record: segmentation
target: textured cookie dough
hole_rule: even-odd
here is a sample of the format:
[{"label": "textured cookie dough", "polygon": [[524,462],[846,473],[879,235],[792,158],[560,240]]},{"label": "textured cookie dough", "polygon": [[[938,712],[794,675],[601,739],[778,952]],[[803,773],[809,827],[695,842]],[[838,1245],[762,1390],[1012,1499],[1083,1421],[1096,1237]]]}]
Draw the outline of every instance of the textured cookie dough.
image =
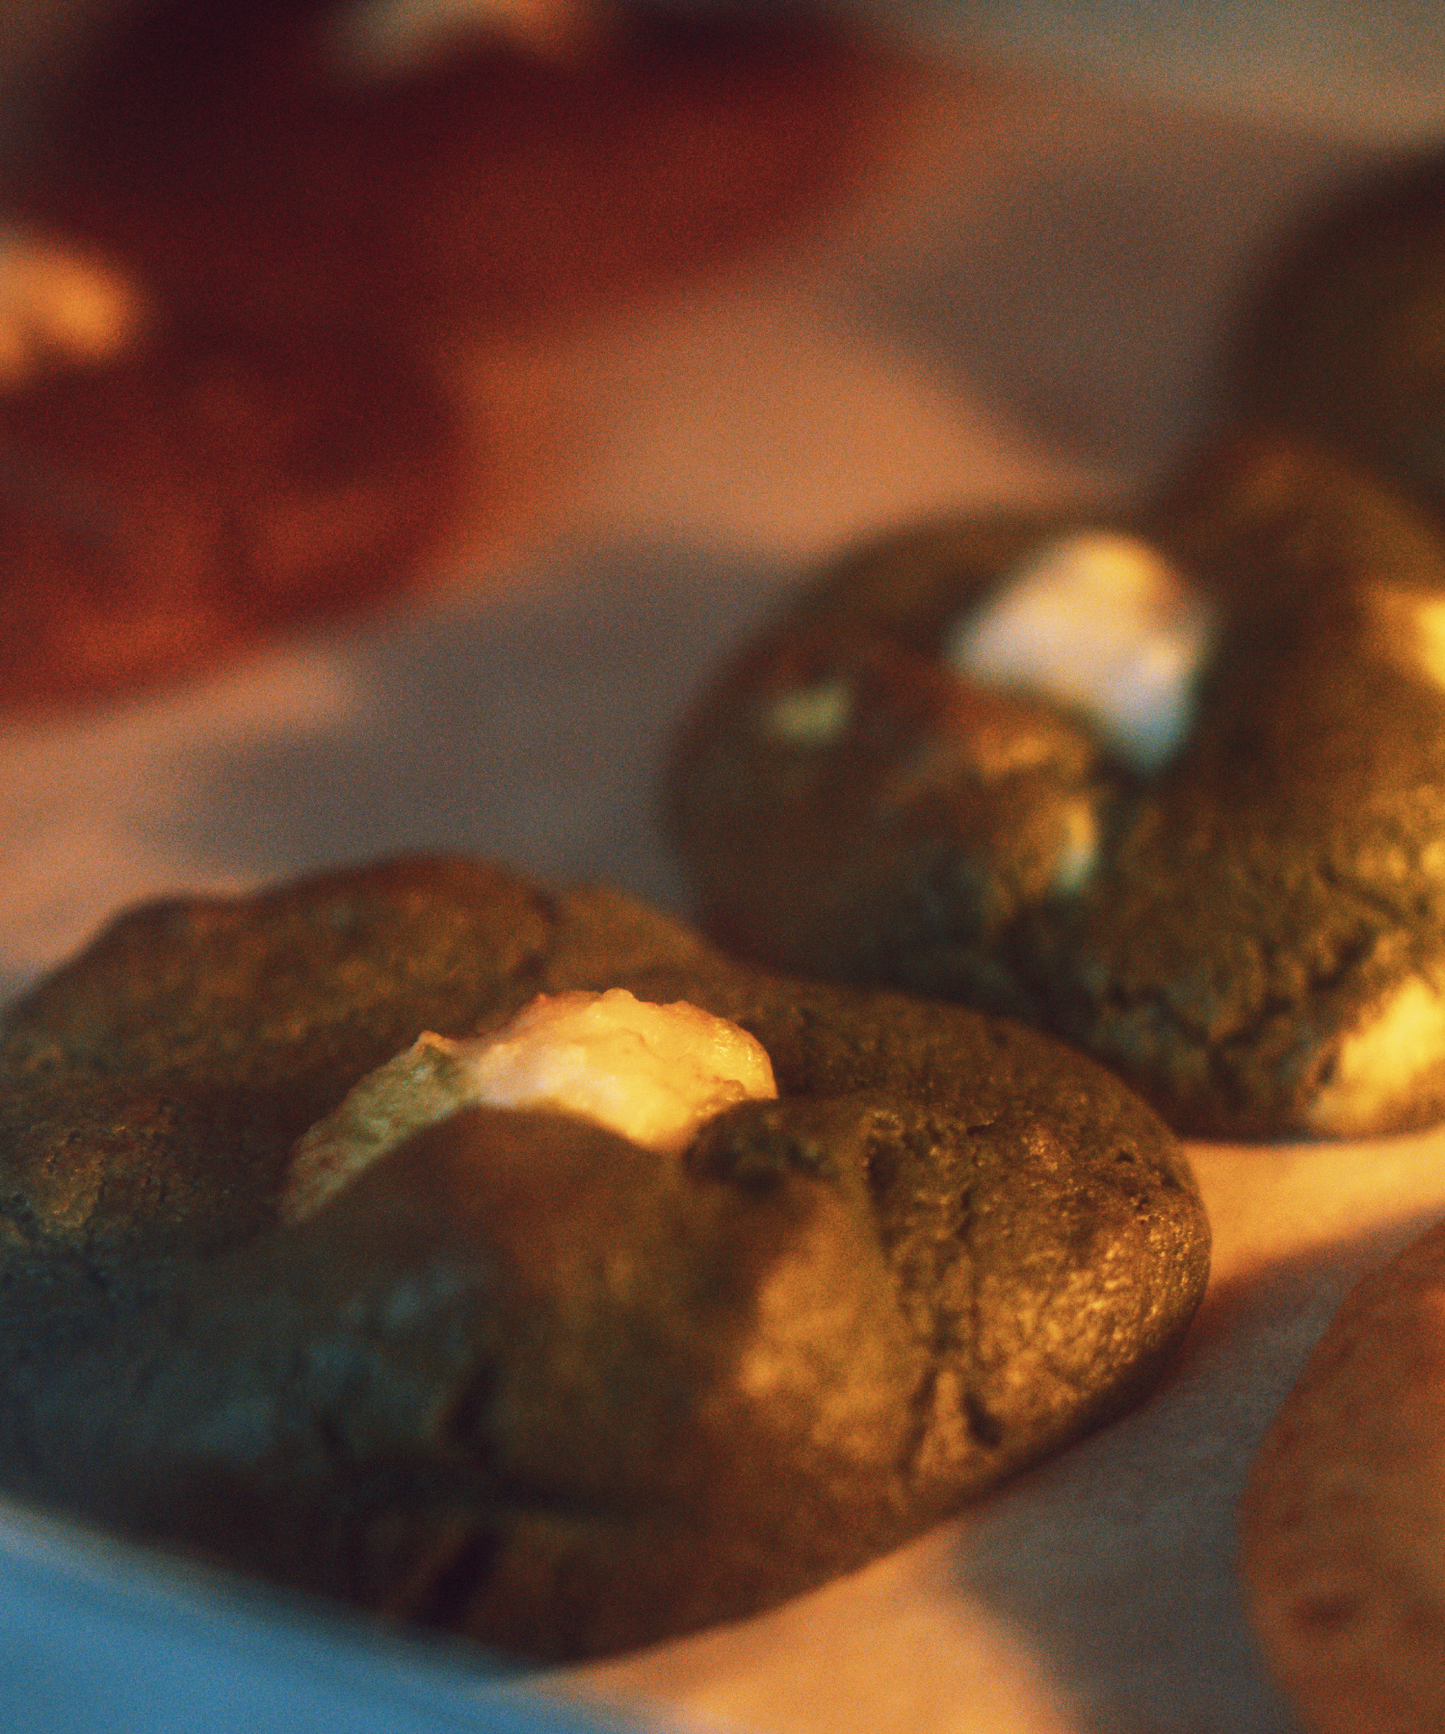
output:
[{"label": "textured cookie dough", "polygon": [[1243,1570],[1253,1623],[1269,1663],[1312,1727],[1322,1734],[1416,1734],[1445,1726],[1445,1224],[1438,1225],[1359,1286],[1336,1316],[1265,1440],[1243,1500]]},{"label": "textured cookie dough", "polygon": [[[1223,447],[1153,508],[1133,515],[1016,516],[916,531],[842,562],[788,603],[724,671],[681,728],[667,783],[669,822],[696,883],[704,925],[735,949],[800,973],[891,984],[978,1005],[1050,1029],[1119,1070],[1181,1131],[1220,1136],[1351,1135],[1431,1124],[1445,1113],[1445,553],[1435,527],[1362,473],[1299,445],[1253,437]],[[1020,601],[1062,549],[1112,547],[1121,540],[1133,565],[1089,611],[1096,643],[1079,668],[1040,673],[1037,688],[968,659],[1027,609]],[[1165,671],[1142,732],[1119,687],[1139,678],[1131,664]]]},{"label": "textured cookie dough", "polygon": [[[1207,1276],[1207,1226],[1183,1155],[1154,1115],[1104,1072],[1019,1027],[894,995],[789,983],[727,961],[679,925],[606,890],[547,895],[485,865],[429,859],[334,874],[244,899],[182,901],[135,910],[9,1013],[0,1042],[0,1470],[9,1488],[294,1586],[545,1658],[598,1653],[754,1611],[861,1563],[1135,1400],[1158,1372],[1195,1308]],[[780,1095],[726,1108],[680,1152],[651,1150],[578,1118],[476,1106],[427,1128],[363,1170],[296,1226],[277,1225],[297,1139],[423,1031],[492,1035],[538,995],[621,988],[660,1006],[683,1000],[740,1026],[767,1052]]]}]

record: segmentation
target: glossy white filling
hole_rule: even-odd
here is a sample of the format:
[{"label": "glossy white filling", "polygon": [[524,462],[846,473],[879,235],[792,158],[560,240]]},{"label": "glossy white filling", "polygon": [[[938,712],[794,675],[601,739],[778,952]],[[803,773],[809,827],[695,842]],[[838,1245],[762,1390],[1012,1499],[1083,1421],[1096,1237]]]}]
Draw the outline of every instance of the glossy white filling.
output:
[{"label": "glossy white filling", "polygon": [[1322,1134],[1349,1137],[1372,1130],[1391,1109],[1406,1102],[1423,1076],[1445,1064],[1445,995],[1419,977],[1412,977],[1340,1043],[1333,1079],[1320,1093],[1310,1112],[1311,1125]]},{"label": "glossy white filling", "polygon": [[281,1208],[282,1220],[293,1224],[310,1215],[373,1162],[410,1135],[469,1105],[545,1109],[593,1121],[645,1147],[664,1152],[683,1150],[704,1123],[738,1101],[777,1097],[771,1062],[761,1044],[741,1027],[682,1001],[662,1006],[639,1000],[626,990],[538,996],[503,1029],[487,1039],[453,1040],[426,1032],[412,1047],[360,1081],[335,1112],[306,1132],[296,1145]]},{"label": "glossy white filling", "polygon": [[1196,683],[1214,642],[1216,624],[1212,610],[1165,558],[1140,539],[1099,531],[1062,536],[1041,545],[1000,587],[991,600],[958,621],[942,647],[942,658],[954,671],[986,687],[1050,699],[1086,716],[1121,756],[1143,773],[1158,770],[1179,749],[1192,726]]},{"label": "glossy white filling", "polygon": [[123,351],[139,334],[146,318],[143,298],[134,285],[112,267],[19,229],[0,225],[0,386],[18,386],[54,362],[81,364],[103,361]]}]

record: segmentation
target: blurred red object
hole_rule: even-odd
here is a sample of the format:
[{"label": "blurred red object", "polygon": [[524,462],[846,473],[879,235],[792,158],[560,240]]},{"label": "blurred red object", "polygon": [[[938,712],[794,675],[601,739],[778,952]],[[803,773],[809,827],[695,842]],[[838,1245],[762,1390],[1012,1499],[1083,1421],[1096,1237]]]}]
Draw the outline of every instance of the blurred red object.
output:
[{"label": "blurred red object", "polygon": [[44,138],[9,190],[14,214],[131,266],[164,301],[203,307],[208,317],[371,320],[389,328],[438,319],[514,329],[656,286],[715,263],[816,212],[854,180],[885,132],[897,68],[879,48],[806,14],[680,16],[630,8],[576,56],[541,56],[489,38],[404,76],[361,84],[338,76],[326,55],[332,7],[272,0],[172,0],[108,43],[57,98]]},{"label": "blurred red object", "polygon": [[438,384],[402,352],[369,343],[364,333],[254,335],[176,330],[106,368],[75,368],[0,397],[0,707],[36,712],[73,700],[109,697],[222,662],[258,644],[292,620],[330,616],[382,598],[414,579],[453,518],[467,443]]},{"label": "blurred red object", "polygon": [[147,336],[115,358],[27,378],[0,399],[0,708],[29,710],[120,693],[216,665],[296,622],[375,602],[427,577],[460,519],[494,532],[538,476],[514,474],[503,419],[485,402],[452,403],[435,370],[452,334],[479,341],[556,328],[718,264],[815,215],[853,183],[886,138],[899,62],[804,16],[681,18],[629,10],[567,55],[531,54],[496,37],[386,81],[345,79],[327,57],[336,8],[274,0],[168,0],[110,39],[57,95],[39,147],[11,173],[8,215],[131,276],[156,315]]}]

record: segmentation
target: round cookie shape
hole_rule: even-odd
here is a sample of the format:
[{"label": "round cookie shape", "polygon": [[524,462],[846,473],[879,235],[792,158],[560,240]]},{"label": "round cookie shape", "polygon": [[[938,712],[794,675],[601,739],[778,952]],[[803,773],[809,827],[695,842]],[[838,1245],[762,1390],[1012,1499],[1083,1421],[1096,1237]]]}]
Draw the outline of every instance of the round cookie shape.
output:
[{"label": "round cookie shape", "polygon": [[[10,1014],[3,1047],[4,1357],[0,1473],[9,1489],[309,1591],[545,1658],[600,1653],[757,1610],[865,1561],[1139,1398],[1179,1340],[1207,1281],[1208,1229],[1183,1153],[1153,1113],[1106,1073],[1027,1030],[950,1006],[776,978],[727,960],[684,927],[607,890],[545,895],[492,868],[426,859],[331,875],[249,898],[176,903],[132,912]],[[683,1151],[647,1149],[595,1123],[544,1112],[469,1108],[412,1136],[291,1227],[278,1223],[291,1149],[300,1133],[421,1028],[495,1032],[536,995],[619,988],[655,1005],[684,1000],[745,1030],[768,1054],[780,1095],[740,1102],[707,1122]]]},{"label": "round cookie shape", "polygon": [[1409,1734],[1445,1723],[1445,1286],[1445,1224],[1439,1224],[1357,1286],[1337,1314],[1276,1419],[1253,1466],[1242,1505],[1242,1567],[1251,1618],[1268,1663],[1311,1727],[1323,1734]]},{"label": "round cookie shape", "polygon": [[1248,312],[1236,364],[1240,414],[1251,422],[1324,444],[1391,479],[1438,518],[1445,517],[1445,250],[1445,158],[1437,153],[1375,177],[1329,205],[1269,274]]},{"label": "round cookie shape", "polygon": [[[696,883],[704,924],[727,944],[779,967],[832,978],[886,983],[979,1005],[1050,1029],[1119,1070],[1181,1131],[1218,1136],[1347,1135],[1430,1124],[1445,1113],[1445,855],[1445,665],[1437,652],[1445,619],[1445,550],[1434,528],[1369,479],[1315,450],[1247,438],[1220,450],[1147,513],[1011,517],[917,531],[838,564],[780,611],[724,671],[681,728],[666,788],[670,826]],[[1152,763],[1132,752],[1107,689],[1094,706],[1068,691],[1002,688],[949,661],[947,650],[999,619],[1060,549],[1111,547],[1122,537],[1134,563],[1167,571],[1128,655],[1173,657],[1180,669],[1169,748]]]},{"label": "round cookie shape", "polygon": [[48,370],[0,396],[0,707],[29,708],[120,692],[226,660],[289,622],[331,615],[385,596],[410,582],[447,533],[459,508],[465,444],[457,417],[433,376],[398,348],[343,330],[250,331],[171,326],[102,364]]}]

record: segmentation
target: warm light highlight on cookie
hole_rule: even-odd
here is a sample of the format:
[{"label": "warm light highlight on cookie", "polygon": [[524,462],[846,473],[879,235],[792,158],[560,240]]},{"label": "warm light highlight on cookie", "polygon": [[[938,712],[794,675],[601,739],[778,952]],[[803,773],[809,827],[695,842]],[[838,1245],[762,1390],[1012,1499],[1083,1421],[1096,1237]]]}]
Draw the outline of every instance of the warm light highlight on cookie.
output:
[{"label": "warm light highlight on cookie", "polygon": [[485,1039],[454,1041],[427,1031],[407,1050],[357,1084],[335,1112],[306,1132],[296,1146],[280,1215],[290,1224],[307,1218],[371,1164],[409,1136],[468,1105],[549,1110],[593,1121],[645,1147],[664,1152],[682,1150],[705,1122],[739,1101],[777,1096],[771,1061],[757,1040],[736,1025],[683,1001],[664,1006],[638,1000],[625,989],[537,996],[504,1029]]}]

